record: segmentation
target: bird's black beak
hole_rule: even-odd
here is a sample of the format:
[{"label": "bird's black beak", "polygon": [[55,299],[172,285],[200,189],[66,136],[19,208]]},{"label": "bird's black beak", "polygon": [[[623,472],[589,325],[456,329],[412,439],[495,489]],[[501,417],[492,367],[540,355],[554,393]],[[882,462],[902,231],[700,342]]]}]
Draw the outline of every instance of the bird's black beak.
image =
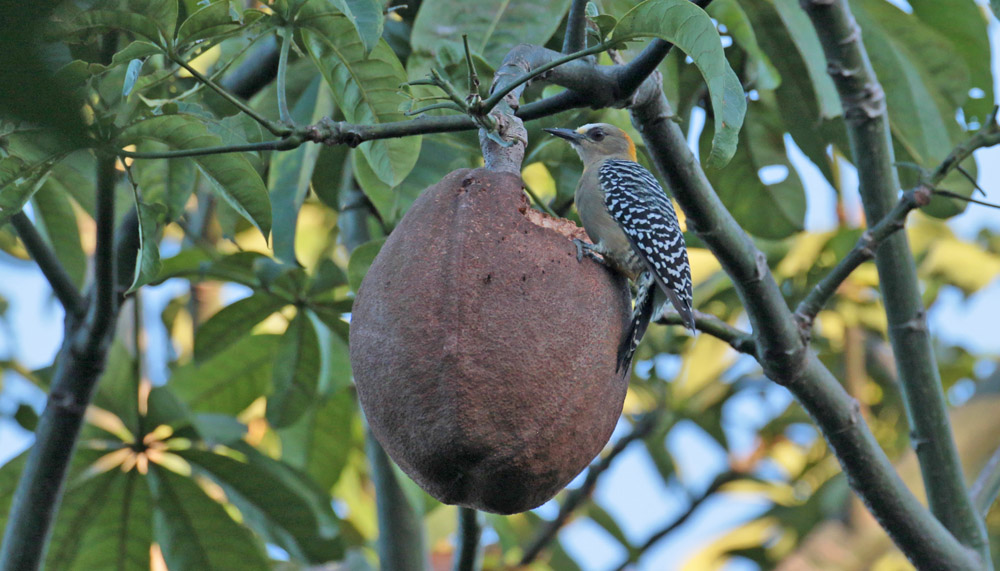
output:
[{"label": "bird's black beak", "polygon": [[559,128],[543,128],[543,130],[551,134],[564,139],[568,141],[572,144],[577,144],[587,137],[571,129]]}]

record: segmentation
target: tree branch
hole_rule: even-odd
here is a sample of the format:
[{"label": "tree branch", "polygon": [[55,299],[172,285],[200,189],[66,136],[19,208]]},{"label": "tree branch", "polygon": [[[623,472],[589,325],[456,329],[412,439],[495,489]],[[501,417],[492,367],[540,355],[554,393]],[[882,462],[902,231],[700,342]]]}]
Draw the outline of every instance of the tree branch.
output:
[{"label": "tree branch", "polygon": [[586,10],[587,0],[573,0],[567,18],[567,22],[562,49],[563,53],[567,54],[579,51],[585,49],[587,45],[587,32]]},{"label": "tree branch", "polygon": [[[927,325],[913,258],[905,233],[895,233],[884,241],[875,256],[889,327],[889,336],[899,373],[900,382],[911,430],[911,442],[917,454],[930,507],[935,516],[965,545],[973,549],[988,568],[990,557],[985,525],[970,501],[947,415],[947,408]],[[823,46],[830,74],[840,95],[854,163],[858,169],[861,195],[866,217],[870,224],[878,224],[892,209],[899,184],[894,167],[893,152],[884,95],[861,40],[860,30],[845,0],[803,0],[801,4],[812,21]]]},{"label": "tree branch", "polygon": [[[49,396],[35,432],[35,442],[29,452],[26,465],[20,477],[0,549],[0,569],[7,571],[31,571],[39,569],[44,559],[52,524],[60,504],[67,472],[86,409],[91,400],[98,379],[104,367],[107,350],[114,335],[114,325],[120,304],[112,304],[112,314],[104,321],[109,325],[103,330],[97,330],[95,320],[79,320],[68,313],[63,344],[57,356]],[[117,275],[112,277],[112,290],[124,291],[130,282],[138,249],[138,220],[134,211],[127,216],[119,229],[113,253],[118,260]],[[92,307],[97,305],[93,297],[88,301]]]},{"label": "tree branch", "polygon": [[67,313],[81,318],[87,307],[84,300],[64,268],[54,253],[47,245],[23,210],[14,215],[10,220],[28,252],[35,261],[53,289],[56,296],[60,301]]},{"label": "tree branch", "polygon": [[240,99],[206,76],[178,56],[172,55],[172,60],[186,70],[199,81],[213,90],[240,110],[248,115],[256,121],[275,136],[285,136],[291,132],[291,128],[282,125],[276,124],[259,114]]},{"label": "tree branch", "polygon": [[757,250],[720,201],[688,146],[683,132],[670,118],[673,114],[658,82],[648,81],[641,86],[631,111],[634,122],[642,135],[653,161],[664,177],[686,215],[689,225],[713,252],[732,279],[749,316],[757,343],[756,355],[767,376],[790,390],[814,419],[835,452],[852,486],[906,556],[928,568],[943,569],[975,569],[980,565],[920,503],[902,482],[860,415],[857,404],[808,348],[767,265],[766,257]]},{"label": "tree branch", "polygon": [[242,144],[226,145],[215,147],[208,147],[192,149],[177,149],[165,151],[143,152],[126,151],[117,148],[114,152],[120,157],[138,159],[165,159],[203,156],[207,155],[254,151],[289,150],[299,147],[304,141],[301,137],[289,136],[291,137],[276,140]]},{"label": "tree branch", "polygon": [[478,547],[481,531],[481,527],[478,520],[478,512],[474,509],[460,506],[458,510],[459,523],[458,527],[459,543],[454,566],[454,571],[475,571],[478,567],[479,551]]},{"label": "tree branch", "polygon": [[652,535],[646,542],[616,568],[616,571],[623,571],[631,564],[637,562],[639,557],[661,540],[682,525],[696,512],[699,507],[720,489],[724,485],[739,478],[739,474],[730,471],[723,473],[716,477],[706,490],[699,496],[691,498],[688,509],[672,522]]},{"label": "tree branch", "polygon": [[[863,234],[853,249],[821,280],[798,306],[795,313],[804,334],[808,335],[816,315],[834,294],[839,285],[861,264],[875,257],[875,253],[882,242],[894,233],[904,227],[905,219],[911,210],[928,204],[932,194],[947,194],[932,188],[938,184],[954,169],[961,169],[960,163],[977,149],[1000,144],[1000,125],[996,121],[996,108],[982,128],[968,140],[955,147],[949,155],[919,186],[906,192],[886,216]],[[995,206],[965,197],[959,199],[989,206]]]},{"label": "tree branch", "polygon": [[579,488],[569,491],[565,500],[560,506],[557,516],[545,525],[526,548],[519,565],[524,566],[529,565],[555,537],[574,511],[590,498],[598,479],[610,466],[613,461],[633,442],[644,438],[652,432],[663,418],[662,410],[643,416],[634,426],[631,432],[618,440],[608,453],[590,467],[584,481]]},{"label": "tree branch", "polygon": [[[741,330],[710,314],[694,311],[695,325],[697,330],[717,338],[727,343],[734,349],[739,352],[753,356],[756,354],[756,344],[752,334]],[[674,311],[663,315],[655,322],[665,325],[686,325],[680,315]]]},{"label": "tree branch", "polygon": [[420,519],[409,502],[396,476],[390,459],[366,426],[366,449],[371,468],[371,478],[376,490],[376,503],[379,532],[376,544],[380,568],[404,571],[424,571],[428,564],[423,537],[423,527]]}]

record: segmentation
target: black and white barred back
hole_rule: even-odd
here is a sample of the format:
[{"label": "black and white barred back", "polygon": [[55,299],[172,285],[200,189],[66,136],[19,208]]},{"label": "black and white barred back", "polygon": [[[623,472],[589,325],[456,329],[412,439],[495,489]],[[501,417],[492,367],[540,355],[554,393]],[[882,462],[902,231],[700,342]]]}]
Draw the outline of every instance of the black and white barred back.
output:
[{"label": "black and white barred back", "polygon": [[653,275],[655,280],[664,291],[688,328],[694,330],[692,283],[686,245],[672,204],[652,173],[636,162],[609,158],[598,168],[598,177],[605,194],[605,204],[608,210]]}]

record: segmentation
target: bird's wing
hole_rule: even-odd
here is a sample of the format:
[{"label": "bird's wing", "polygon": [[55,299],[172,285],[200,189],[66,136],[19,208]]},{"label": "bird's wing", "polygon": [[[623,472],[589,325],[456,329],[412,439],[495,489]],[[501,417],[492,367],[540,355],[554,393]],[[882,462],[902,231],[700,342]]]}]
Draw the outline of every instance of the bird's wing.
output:
[{"label": "bird's wing", "polygon": [[612,159],[604,162],[597,173],[605,193],[605,205],[636,251],[644,261],[658,283],[682,317],[689,329],[694,329],[692,284],[686,247],[673,206],[656,179],[649,171],[636,162]]}]

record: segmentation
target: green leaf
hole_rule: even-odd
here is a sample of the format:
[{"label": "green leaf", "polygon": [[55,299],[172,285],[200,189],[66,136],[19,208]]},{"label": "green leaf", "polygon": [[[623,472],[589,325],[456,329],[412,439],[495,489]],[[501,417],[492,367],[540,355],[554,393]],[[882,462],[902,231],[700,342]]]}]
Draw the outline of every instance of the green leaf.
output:
[{"label": "green leaf", "polygon": [[154,283],[159,283],[171,277],[185,277],[194,281],[215,279],[239,283],[252,288],[259,287],[259,283],[255,272],[255,266],[258,260],[267,257],[257,252],[239,252],[214,260],[204,251],[200,249],[187,249],[174,256],[163,261],[161,271]]},{"label": "green leaf", "polygon": [[137,364],[135,358],[120,340],[116,340],[111,346],[106,358],[105,368],[98,381],[98,389],[93,400],[94,405],[116,415],[134,435],[138,435],[141,430],[138,409],[139,379],[137,375]]},{"label": "green leaf", "polygon": [[286,301],[266,292],[260,292],[236,301],[221,309],[198,328],[194,342],[194,361],[201,363],[215,356],[248,334],[259,323],[286,305]]},{"label": "green leaf", "polygon": [[216,412],[235,415],[241,412],[255,400],[268,392],[271,386],[271,372],[280,336],[271,335],[252,335],[244,337],[205,362],[198,364],[188,364],[176,369],[170,379],[169,388],[194,411]]},{"label": "green leaf", "polygon": [[52,184],[53,177],[49,176],[32,198],[36,226],[48,240],[56,256],[76,287],[81,289],[86,279],[87,265],[87,257],[82,247],[76,213],[67,195]]},{"label": "green leaf", "polygon": [[194,481],[154,465],[149,472],[150,487],[155,501],[154,522],[154,538],[161,548],[165,562],[171,571],[268,571],[270,567],[259,543],[247,528],[238,525],[220,505],[206,495]]},{"label": "green leaf", "polygon": [[970,71],[971,87],[982,91],[981,97],[967,99],[963,107],[966,122],[976,121],[982,123],[993,108],[994,96],[987,17],[974,0],[960,0],[944,3],[932,0],[911,0],[909,4],[915,16],[928,26],[935,29],[945,38],[950,41],[954,50],[962,59]]},{"label": "green leaf", "polygon": [[[179,159],[143,160],[135,161],[132,166],[133,176],[142,193],[143,198],[149,203],[157,203],[166,206],[165,221],[175,221],[183,214],[185,206],[194,190],[197,173],[193,159],[181,158]],[[154,152],[168,150],[168,146],[158,142],[146,140],[138,142],[137,152]]]},{"label": "green leaf", "polygon": [[947,155],[961,134],[955,118],[956,109],[967,96],[970,82],[968,69],[963,60],[956,55],[952,45],[937,32],[914,17],[881,0],[857,0],[850,3],[860,26],[876,73],[886,94],[890,123],[894,137],[904,146],[916,163],[931,169]]},{"label": "green leaf", "polygon": [[836,180],[827,155],[827,147],[830,142],[837,144],[845,152],[848,148],[846,133],[841,122],[842,109],[837,91],[826,69],[826,59],[814,28],[796,0],[741,0],[754,27],[759,32],[757,38],[760,46],[780,73],[782,80],[774,94],[786,128],[800,148],[834,186]]},{"label": "green leaf", "polygon": [[338,536],[339,522],[331,507],[331,498],[320,490],[304,476],[291,468],[260,453],[251,447],[237,445],[237,449],[246,457],[244,461],[196,449],[182,450],[178,454],[206,473],[226,491],[228,499],[238,506],[247,520],[247,524],[266,537],[270,536],[278,544],[295,557],[317,565],[343,556],[343,546]]},{"label": "green leaf", "polygon": [[[35,172],[23,179],[18,179],[0,188],[0,227],[4,224],[14,215],[21,211],[27,202],[41,187],[46,181],[51,165],[46,165],[43,170]],[[4,166],[0,165],[0,176],[3,176]],[[0,162],[10,161],[10,157]],[[6,162],[7,166],[12,163]]]},{"label": "green leaf", "polygon": [[159,254],[158,237],[160,223],[164,220],[167,210],[166,206],[156,203],[148,204],[138,199],[137,194],[135,204],[139,220],[139,232],[140,248],[136,255],[136,264],[132,284],[126,293],[130,293],[142,286],[154,280],[159,274],[162,265]]},{"label": "green leaf", "polygon": [[[257,172],[242,154],[203,155],[194,159],[201,171],[212,184],[213,188],[238,212],[257,227],[265,237],[269,234],[271,223],[271,210],[266,187]],[[151,118],[130,126],[121,133],[120,142],[122,146],[146,140],[158,141],[174,149],[197,149],[222,145],[220,137],[209,132],[203,121],[195,116],[176,114]]]},{"label": "green leaf", "polygon": [[[268,176],[268,185],[272,210],[274,214],[273,227],[273,247],[276,257],[292,265],[298,262],[295,253],[295,238],[298,213],[307,195],[321,145],[310,144],[301,146],[296,149],[274,155],[270,164]],[[293,120],[301,124],[314,124],[324,117],[332,114],[333,104],[328,91],[322,84],[320,77],[316,77],[299,99],[291,111]]]},{"label": "green leaf", "polygon": [[112,64],[120,65],[131,62],[137,59],[142,60],[150,56],[162,53],[162,49],[151,43],[137,40],[130,43],[124,48],[115,54],[112,59]]},{"label": "green leaf", "polygon": [[355,249],[351,255],[348,266],[348,278],[352,291],[358,292],[362,282],[367,272],[384,243],[386,239],[382,238],[365,243]]},{"label": "green leaf", "polygon": [[357,409],[356,398],[348,391],[341,391],[317,406],[311,408],[297,421],[289,426],[278,430],[281,440],[282,460],[292,466],[304,471],[323,489],[329,490],[336,484],[342,471],[347,464],[350,451],[357,443],[352,442],[351,431]]},{"label": "green leaf", "polygon": [[723,167],[735,154],[740,130],[746,110],[746,98],[739,79],[728,63],[714,23],[706,13],[688,0],[648,0],[639,4],[621,18],[613,33],[612,40],[625,41],[642,37],[656,37],[674,44],[692,59],[707,83],[715,120],[715,134],[710,151],[705,161],[707,167]]},{"label": "green leaf", "polygon": [[266,415],[269,422],[276,427],[285,427],[295,422],[317,400],[320,369],[320,358],[317,337],[307,318],[300,312],[289,324],[287,329],[281,338],[273,368],[273,393],[268,397]]},{"label": "green leaf", "polygon": [[462,49],[461,34],[468,34],[471,51],[483,56],[490,65],[497,67],[511,48],[521,43],[544,45],[556,31],[570,4],[570,0],[541,0],[514,2],[507,0],[484,0],[476,3],[473,9],[465,0],[424,0],[414,22],[411,40],[414,51],[433,53],[442,48],[443,44],[450,43]]},{"label": "green leaf", "polygon": [[759,46],[755,32],[746,13],[736,0],[716,0],[707,9],[708,13],[726,28],[733,41],[743,49],[749,59],[748,66],[751,70],[751,76],[757,88],[771,90],[776,88],[781,83],[781,77],[769,58]]},{"label": "green leaf", "polygon": [[255,10],[247,10],[241,15],[232,13],[230,1],[219,1],[207,5],[190,15],[178,28],[176,44],[178,48],[206,39],[217,40],[229,35],[240,32],[264,16],[262,12]]},{"label": "green leaf", "polygon": [[48,19],[53,9],[65,3],[54,0],[38,0],[29,3],[7,2],[0,8],[0,116],[52,128],[60,135],[64,145],[73,148],[86,146],[88,142],[87,130],[81,111],[83,104],[74,89],[79,85],[69,85],[53,76],[51,63],[40,48],[39,40],[51,26]]},{"label": "green leaf", "polygon": [[54,528],[45,564],[47,569],[69,569],[82,571],[92,569],[123,571],[147,571],[150,567],[150,545],[152,541],[152,502],[146,479],[134,470],[124,473],[119,470],[113,470],[90,479],[70,484],[65,494]]},{"label": "green leaf", "polygon": [[[796,171],[789,161],[783,138],[783,131],[777,111],[762,101],[752,103],[748,121],[740,134],[740,145],[730,164],[724,169],[713,169],[706,172],[721,199],[737,221],[748,233],[761,238],[777,239],[786,237],[803,229],[806,206],[805,191]],[[707,134],[703,132],[701,143],[702,152],[706,152],[709,145]],[[765,182],[761,175],[779,179]]]},{"label": "green leaf", "polygon": [[366,54],[370,54],[375,48],[381,38],[384,24],[384,16],[381,2],[373,0],[332,0],[333,4],[342,12],[355,27],[366,49]]},{"label": "green leaf", "polygon": [[346,342],[334,331],[313,310],[305,309],[306,314],[314,330],[319,350],[320,364],[317,385],[317,391],[320,396],[326,397],[341,389],[350,385],[352,376],[348,346]]},{"label": "green leaf", "polygon": [[[405,70],[386,42],[380,41],[368,56],[355,28],[342,14],[322,11],[317,2],[312,2],[304,7],[297,21],[303,28],[303,36],[307,49],[333,92],[333,97],[349,123],[372,124],[408,120],[399,108],[409,100],[399,91],[401,85],[407,81]],[[360,148],[380,179],[391,186],[398,185],[415,166],[420,147],[420,136],[369,141],[361,144]]]},{"label": "green leaf", "polygon": [[55,37],[61,36],[76,39],[83,38],[91,34],[100,33],[110,30],[122,30],[141,36],[157,46],[164,47],[168,46],[170,36],[164,36],[156,20],[139,12],[132,12],[127,9],[97,9],[81,10],[74,13],[56,15],[51,33]]},{"label": "green leaf", "polygon": [[990,0],[990,6],[994,15],[998,19],[1000,19],[1000,0]]}]

